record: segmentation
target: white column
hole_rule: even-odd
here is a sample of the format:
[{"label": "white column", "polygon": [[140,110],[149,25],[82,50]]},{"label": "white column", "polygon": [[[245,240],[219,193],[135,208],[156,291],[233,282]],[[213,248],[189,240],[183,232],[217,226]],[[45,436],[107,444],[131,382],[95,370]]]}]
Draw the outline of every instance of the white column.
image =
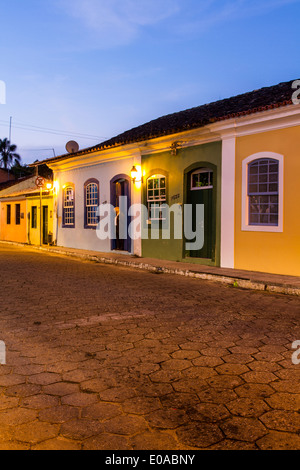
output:
[{"label": "white column", "polygon": [[[131,182],[132,186],[132,197],[131,204],[141,204],[142,200],[142,196],[143,184],[141,183],[140,187],[137,188],[135,184]],[[132,240],[133,246],[132,253],[137,256],[142,256],[142,242],[141,238],[140,238],[136,240]],[[131,167],[134,165],[141,165],[142,161],[141,154],[140,152],[135,154],[135,155],[132,159],[132,163]],[[129,174],[130,176],[130,171]]]},{"label": "white column", "polygon": [[222,168],[221,191],[221,267],[228,268],[234,268],[235,228],[235,162],[236,136],[227,137],[227,136],[222,139]]}]

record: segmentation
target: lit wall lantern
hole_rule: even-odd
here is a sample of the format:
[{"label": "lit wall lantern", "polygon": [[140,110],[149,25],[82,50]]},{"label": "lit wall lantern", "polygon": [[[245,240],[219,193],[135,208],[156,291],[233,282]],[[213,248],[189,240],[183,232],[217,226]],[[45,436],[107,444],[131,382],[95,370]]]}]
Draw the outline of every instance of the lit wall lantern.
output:
[{"label": "lit wall lantern", "polygon": [[134,184],[140,184],[142,181],[142,175],[141,166],[139,165],[134,165],[131,170],[131,178]]}]

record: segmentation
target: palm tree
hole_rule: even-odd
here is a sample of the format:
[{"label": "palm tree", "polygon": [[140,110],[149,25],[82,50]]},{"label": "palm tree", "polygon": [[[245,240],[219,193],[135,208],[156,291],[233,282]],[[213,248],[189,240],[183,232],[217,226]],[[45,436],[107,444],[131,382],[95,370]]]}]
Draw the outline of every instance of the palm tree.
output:
[{"label": "palm tree", "polygon": [[21,156],[16,153],[15,152],[17,148],[17,146],[13,144],[11,144],[9,140],[5,137],[2,141],[0,138],[0,166],[3,166],[5,170],[6,169],[7,169],[17,162],[19,163],[21,160]]}]

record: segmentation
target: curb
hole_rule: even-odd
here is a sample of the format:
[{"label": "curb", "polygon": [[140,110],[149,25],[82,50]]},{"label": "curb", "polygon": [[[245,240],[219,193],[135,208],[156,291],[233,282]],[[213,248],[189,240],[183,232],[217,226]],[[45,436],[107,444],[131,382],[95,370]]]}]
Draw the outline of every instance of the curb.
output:
[{"label": "curb", "polygon": [[120,260],[99,255],[92,255],[61,250],[57,250],[50,247],[49,248],[13,242],[4,241],[0,241],[1,244],[11,245],[28,248],[33,250],[46,252],[94,262],[103,264],[116,265],[152,272],[156,274],[171,274],[209,281],[217,282],[239,288],[251,290],[262,291],[287,295],[300,296],[300,288],[292,285],[288,285],[273,283],[266,283],[262,281],[253,281],[249,279],[238,277],[204,273],[182,269],[175,269],[164,267],[159,267],[145,263],[130,261]]}]

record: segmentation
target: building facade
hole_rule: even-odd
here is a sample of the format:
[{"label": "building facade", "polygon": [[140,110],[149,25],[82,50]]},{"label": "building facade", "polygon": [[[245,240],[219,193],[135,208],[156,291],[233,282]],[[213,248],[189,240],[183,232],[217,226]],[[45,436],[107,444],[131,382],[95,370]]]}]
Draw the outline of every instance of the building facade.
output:
[{"label": "building facade", "polygon": [[99,206],[111,205],[115,210],[112,225],[117,224],[118,211],[120,204],[120,195],[125,198],[127,215],[131,205],[140,203],[141,197],[141,187],[132,181],[131,172],[133,166],[140,168],[141,157],[133,151],[112,151],[108,150],[103,152],[85,153],[80,157],[61,159],[48,163],[49,167],[53,170],[55,183],[54,196],[54,238],[59,246],[104,252],[108,252],[116,250],[126,253],[141,256],[141,240],[131,240],[127,232],[127,237],[117,237],[112,240],[108,237],[99,237],[97,232],[98,220],[99,216],[97,211]]},{"label": "building facade", "polygon": [[0,241],[6,241],[37,245],[49,244],[53,242],[53,196],[52,183],[48,181],[51,186],[51,190],[46,188],[47,181],[45,181],[45,187],[39,190],[36,185],[36,176],[26,178],[11,185],[0,192]]},{"label": "building facade", "polygon": [[[115,250],[146,257],[281,274],[300,275],[300,250],[299,193],[300,161],[298,147],[300,132],[300,105],[292,100],[294,82],[286,82],[278,85],[159,118],[122,134],[92,148],[50,159],[44,162],[53,170],[57,192],[54,205],[54,239],[62,246],[107,252]],[[130,237],[125,240],[100,240],[97,234],[98,221],[96,207],[111,204],[118,214],[119,196],[127,196],[127,209],[133,204],[141,204],[145,209],[140,224],[142,237]],[[193,238],[202,221],[203,244],[193,244]],[[139,167],[141,177],[132,179],[131,169]],[[165,205],[171,207],[171,217],[164,215]],[[203,207],[202,220],[198,216],[198,207]],[[182,215],[182,219],[176,216],[176,211]]]}]

